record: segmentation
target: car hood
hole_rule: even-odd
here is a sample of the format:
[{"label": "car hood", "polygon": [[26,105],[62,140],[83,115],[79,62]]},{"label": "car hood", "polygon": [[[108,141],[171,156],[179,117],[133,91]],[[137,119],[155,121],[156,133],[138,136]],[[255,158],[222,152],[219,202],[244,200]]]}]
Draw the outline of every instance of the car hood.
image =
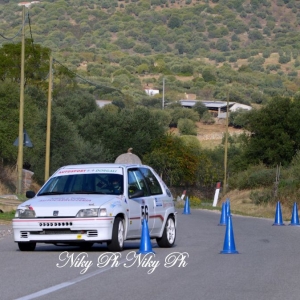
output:
[{"label": "car hood", "polygon": [[120,196],[110,195],[90,195],[86,194],[84,195],[61,195],[41,196],[35,197],[26,201],[19,206],[20,209],[27,207],[31,207],[35,212],[37,217],[53,217],[54,211],[58,211],[57,217],[75,217],[80,209],[93,208],[98,208],[108,202],[115,200],[120,200]]}]

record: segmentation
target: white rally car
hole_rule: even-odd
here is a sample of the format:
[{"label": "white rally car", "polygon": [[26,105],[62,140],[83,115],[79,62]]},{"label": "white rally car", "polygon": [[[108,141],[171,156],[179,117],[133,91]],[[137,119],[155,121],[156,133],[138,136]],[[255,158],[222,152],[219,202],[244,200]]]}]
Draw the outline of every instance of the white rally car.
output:
[{"label": "white rally car", "polygon": [[13,223],[14,239],[21,251],[33,251],[38,243],[49,243],[57,245],[76,245],[86,249],[96,243],[106,242],[110,251],[122,251],[125,240],[141,239],[142,224],[143,218],[147,219],[150,238],[155,238],[159,247],[172,247],[175,243],[177,219],[172,195],[167,186],[151,167],[143,165],[115,164],[86,164],[84,165],[72,165],[63,167],[56,171],[42,187],[36,195],[33,191],[27,191],[26,196],[30,199],[18,206]]}]

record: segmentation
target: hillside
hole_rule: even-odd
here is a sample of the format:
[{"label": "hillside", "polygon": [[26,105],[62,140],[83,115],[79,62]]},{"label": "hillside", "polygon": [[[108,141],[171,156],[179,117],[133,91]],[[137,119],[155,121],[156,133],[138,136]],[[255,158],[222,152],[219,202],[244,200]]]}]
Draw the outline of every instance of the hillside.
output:
[{"label": "hillside", "polygon": [[[102,86],[111,86],[124,94],[129,94],[136,100],[145,96],[141,90],[147,86],[162,90],[162,76],[166,77],[167,86],[166,93],[167,101],[179,100],[184,92],[196,93],[198,99],[224,99],[224,87],[229,84],[232,90],[231,96],[233,101],[244,103],[263,103],[276,94],[292,96],[298,89],[298,76],[300,68],[299,43],[300,3],[290,0],[281,1],[233,0],[229,1],[215,0],[127,0],[123,1],[91,0],[87,2],[76,0],[55,1],[45,0],[34,4],[26,13],[26,38],[32,38],[35,43],[51,49],[56,60],[90,81]],[[0,45],[10,42],[20,42],[21,8],[16,4],[20,1],[2,1],[0,12]],[[97,98],[111,99],[119,96],[98,90],[93,92]],[[88,88],[89,84],[80,80],[81,85]]]}]

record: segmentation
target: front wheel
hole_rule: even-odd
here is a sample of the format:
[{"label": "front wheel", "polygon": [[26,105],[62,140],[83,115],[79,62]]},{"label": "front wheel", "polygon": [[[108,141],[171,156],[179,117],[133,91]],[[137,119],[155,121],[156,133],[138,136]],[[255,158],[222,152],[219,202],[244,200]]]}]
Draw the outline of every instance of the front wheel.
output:
[{"label": "front wheel", "polygon": [[168,217],[167,221],[165,225],[162,237],[156,239],[158,246],[164,248],[169,248],[173,246],[175,242],[176,236],[176,231],[175,222],[173,217]]},{"label": "front wheel", "polygon": [[36,247],[36,243],[32,242],[19,242],[18,245],[20,251],[34,251]]},{"label": "front wheel", "polygon": [[116,217],[113,225],[112,238],[112,240],[108,242],[107,241],[107,246],[110,251],[122,251],[123,249],[125,232],[124,225],[124,220],[120,217]]}]

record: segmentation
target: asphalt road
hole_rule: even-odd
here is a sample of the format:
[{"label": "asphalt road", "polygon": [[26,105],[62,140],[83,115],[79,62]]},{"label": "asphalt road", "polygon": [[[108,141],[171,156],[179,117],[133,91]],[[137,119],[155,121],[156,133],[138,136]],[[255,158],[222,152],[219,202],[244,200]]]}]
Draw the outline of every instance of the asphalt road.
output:
[{"label": "asphalt road", "polygon": [[[10,233],[0,235],[0,257],[1,261],[0,284],[0,300],[23,299],[60,299],[64,300],[101,299],[115,299],[148,300],[152,299],[243,300],[280,300],[299,299],[300,291],[299,277],[300,265],[300,250],[299,246],[300,227],[292,226],[272,226],[274,220],[235,216],[231,216],[236,249],[240,254],[219,254],[224,245],[225,226],[218,226],[220,213],[201,210],[191,210],[191,215],[184,215],[178,210],[178,225],[176,246],[170,249],[159,248],[153,239],[152,244],[155,255],[142,255],[140,263],[133,259],[140,245],[138,241],[126,242],[124,251],[119,254],[107,254],[105,246],[97,245],[85,254],[75,247],[60,247],[38,244],[35,252],[20,252]],[[11,227],[0,225],[0,233]]]}]

